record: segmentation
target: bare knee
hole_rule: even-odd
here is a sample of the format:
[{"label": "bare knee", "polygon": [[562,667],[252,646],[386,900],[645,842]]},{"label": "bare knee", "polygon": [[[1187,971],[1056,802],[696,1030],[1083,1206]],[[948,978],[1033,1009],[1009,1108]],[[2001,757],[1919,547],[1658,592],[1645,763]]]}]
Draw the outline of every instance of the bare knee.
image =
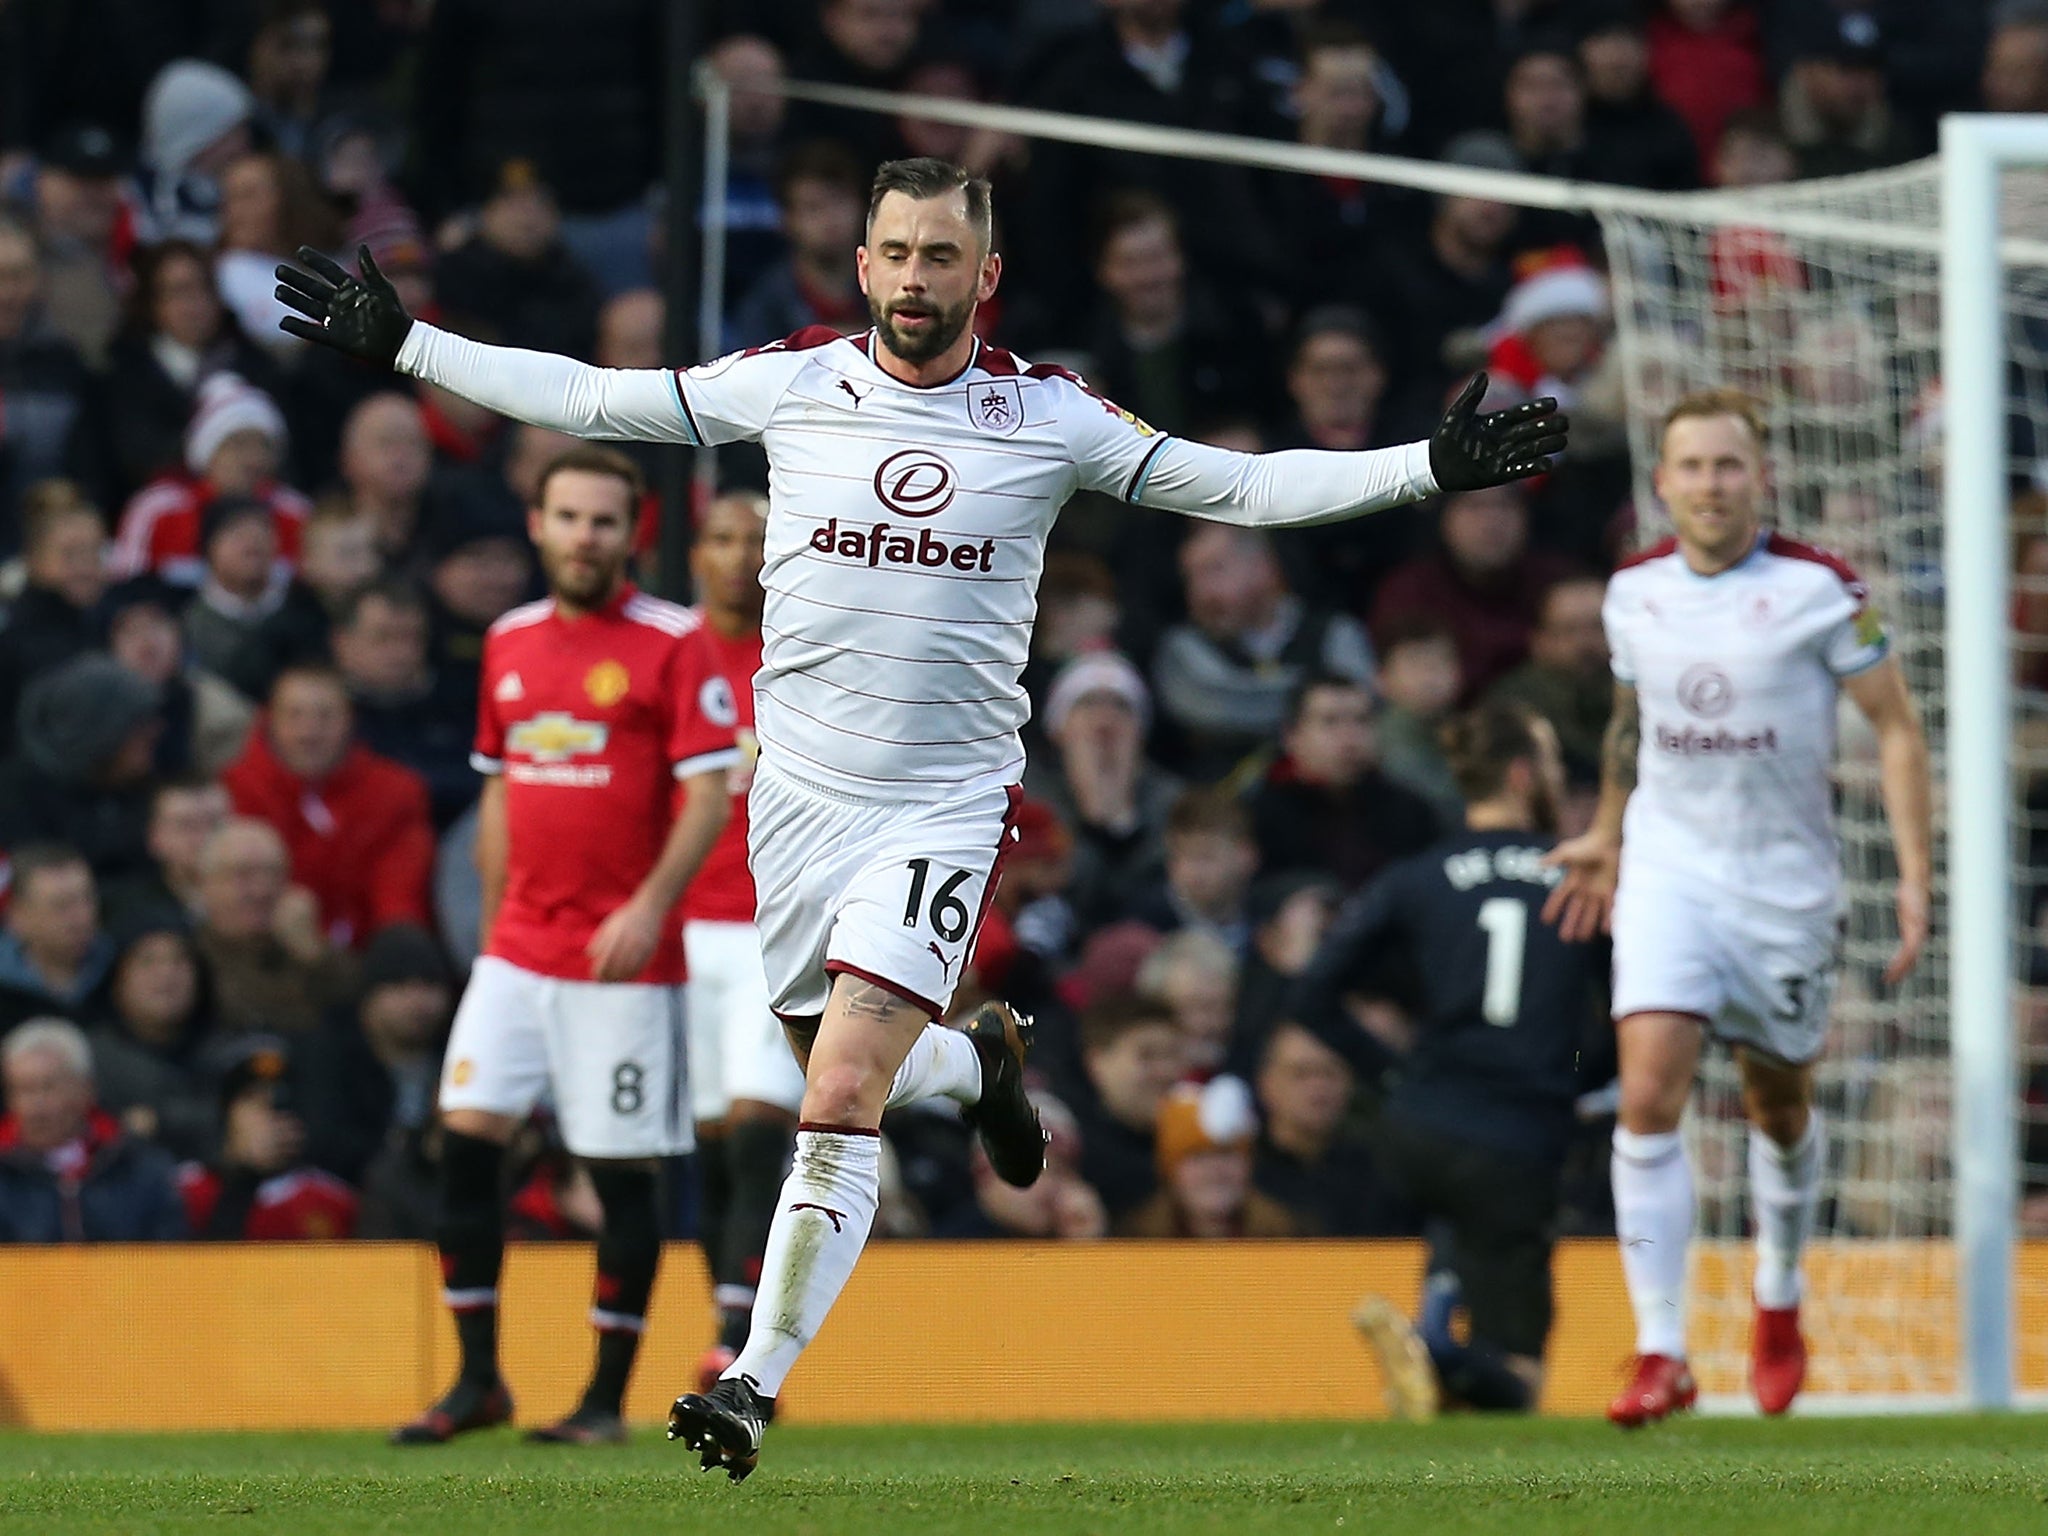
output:
[{"label": "bare knee", "polygon": [[842,1061],[816,1067],[807,1080],[802,1116],[807,1121],[870,1127],[878,1124],[888,1084],[864,1063]]},{"label": "bare knee", "polygon": [[1750,1123],[1772,1142],[1783,1148],[1795,1148],[1806,1136],[1811,1116],[1810,1076],[1806,1069],[1772,1062],[1745,1052],[1740,1059],[1744,1105]]},{"label": "bare knee", "polygon": [[1637,1014],[1620,1021],[1620,1095],[1617,1120],[1623,1129],[1639,1135],[1667,1134],[1679,1129],[1690,1094],[1698,1062],[1699,1027],[1696,1021],[1672,1014]]}]

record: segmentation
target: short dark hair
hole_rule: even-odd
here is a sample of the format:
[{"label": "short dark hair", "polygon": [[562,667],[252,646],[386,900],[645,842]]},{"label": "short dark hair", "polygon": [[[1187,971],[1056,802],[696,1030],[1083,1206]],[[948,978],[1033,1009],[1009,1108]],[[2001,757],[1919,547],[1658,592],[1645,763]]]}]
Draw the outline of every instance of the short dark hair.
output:
[{"label": "short dark hair", "polygon": [[402,611],[413,612],[424,616],[427,612],[426,600],[415,583],[405,577],[383,577],[343,596],[334,617],[336,629],[351,629],[359,622],[363,610],[370,601],[375,600]]},{"label": "short dark hair", "polygon": [[35,878],[50,871],[89,865],[83,854],[71,845],[54,842],[33,842],[20,847],[9,855],[9,875],[12,894],[16,902],[25,899]]},{"label": "short dark hair", "polygon": [[1299,724],[1311,698],[1316,693],[1329,690],[1340,690],[1364,693],[1370,702],[1373,698],[1373,691],[1369,685],[1359,679],[1328,670],[1316,669],[1307,672],[1297,681],[1287,697],[1282,724],[1282,732],[1290,732]]},{"label": "short dark hair", "polygon": [[23,553],[34,556],[50,536],[67,520],[78,517],[91,518],[104,534],[105,524],[99,510],[87,499],[76,482],[61,478],[50,478],[33,482],[22,495],[20,505]]},{"label": "short dark hair", "polygon": [[860,162],[845,146],[833,140],[814,139],[797,143],[778,161],[773,190],[778,203],[787,203],[791,187],[800,182],[825,183],[844,193],[852,200],[859,200],[867,192],[867,181]]},{"label": "short dark hair", "polygon": [[277,672],[266,695],[266,702],[273,705],[287,683],[295,679],[319,682],[332,686],[341,694],[344,700],[353,703],[350,687],[344,674],[331,661],[315,657],[289,662]]},{"label": "short dark hair", "polygon": [[549,483],[556,474],[570,471],[591,473],[615,478],[625,483],[629,492],[629,520],[636,520],[646,488],[643,474],[633,459],[616,449],[585,443],[566,450],[552,458],[542,470],[535,485],[535,505],[544,504]]},{"label": "short dark hair", "polygon": [[1187,790],[1176,799],[1168,810],[1164,831],[1169,838],[1182,835],[1210,833],[1251,841],[1253,836],[1250,816],[1240,801],[1219,788],[1207,787]]},{"label": "short dark hair", "polygon": [[1101,201],[1094,224],[1091,254],[1098,264],[1106,254],[1111,243],[1127,231],[1155,223],[1164,223],[1178,240],[1180,235],[1180,220],[1172,205],[1155,193],[1138,187],[1111,191]]},{"label": "short dark hair", "polygon": [[1440,730],[1440,740],[1459,793],[1469,803],[1487,800],[1500,793],[1511,765],[1518,760],[1533,760],[1539,755],[1533,714],[1522,706],[1492,699],[1446,721]]},{"label": "short dark hair", "polygon": [[1138,1029],[1158,1025],[1176,1029],[1176,1020],[1169,1004],[1134,991],[1110,993],[1090,1005],[1083,1014],[1080,1023],[1080,1045],[1084,1054],[1113,1049],[1124,1037]]},{"label": "short dark hair", "polygon": [[984,254],[993,249],[992,191],[989,181],[947,161],[932,157],[918,157],[885,162],[879,166],[871,185],[867,222],[869,229],[884,197],[894,191],[920,201],[943,197],[957,191],[964,193],[967,218],[979,236]]},{"label": "short dark hair", "polygon": [[1387,354],[1383,333],[1373,317],[1363,308],[1342,304],[1328,304],[1309,309],[1296,327],[1288,353],[1288,367],[1295,367],[1309,342],[1322,335],[1339,334],[1355,340],[1370,353],[1374,362],[1384,366]]}]

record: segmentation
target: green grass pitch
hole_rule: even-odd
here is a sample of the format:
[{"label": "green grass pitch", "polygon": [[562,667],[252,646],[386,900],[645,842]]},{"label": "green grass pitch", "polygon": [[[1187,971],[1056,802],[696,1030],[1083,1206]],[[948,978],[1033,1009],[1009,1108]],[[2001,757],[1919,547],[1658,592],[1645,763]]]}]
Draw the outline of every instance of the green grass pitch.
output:
[{"label": "green grass pitch", "polygon": [[759,1471],[738,1488],[646,1429],[624,1450],[529,1447],[504,1430],[436,1449],[393,1450],[371,1435],[0,1436],[0,1532],[347,1536],[384,1532],[460,1536],[589,1536],[609,1532],[734,1532],[749,1536],[963,1533],[967,1536],[1307,1532],[1643,1533],[1647,1536],[1761,1536],[2048,1533],[2048,1420],[1941,1418],[1683,1421],[1627,1436],[1599,1422],[1460,1419],[1431,1424],[772,1430]]}]

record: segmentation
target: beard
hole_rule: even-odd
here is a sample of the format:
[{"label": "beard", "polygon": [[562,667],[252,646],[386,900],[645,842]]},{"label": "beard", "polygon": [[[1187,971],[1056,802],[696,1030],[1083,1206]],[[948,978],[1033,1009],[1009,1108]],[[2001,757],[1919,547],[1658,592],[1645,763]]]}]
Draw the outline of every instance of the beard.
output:
[{"label": "beard", "polygon": [[[975,307],[972,297],[949,309],[923,301],[897,300],[885,310],[871,295],[869,301],[870,316],[884,345],[901,360],[915,364],[927,362],[943,354],[955,343],[967,328]],[[897,323],[895,317],[905,313],[933,316],[931,323],[917,331],[907,332]]]},{"label": "beard", "polygon": [[625,570],[625,561],[601,562],[590,565],[579,565],[560,555],[543,555],[543,567],[551,595],[575,608],[588,610],[599,606],[616,588]]}]

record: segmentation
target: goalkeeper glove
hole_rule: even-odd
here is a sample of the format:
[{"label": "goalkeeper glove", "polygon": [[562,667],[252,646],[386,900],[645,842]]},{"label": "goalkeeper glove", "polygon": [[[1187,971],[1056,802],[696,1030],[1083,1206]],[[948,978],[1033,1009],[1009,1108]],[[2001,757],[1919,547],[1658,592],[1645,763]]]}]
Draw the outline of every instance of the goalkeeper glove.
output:
[{"label": "goalkeeper glove", "polygon": [[326,256],[304,245],[298,251],[299,267],[285,262],[276,267],[276,299],[300,313],[280,319],[280,328],[291,335],[334,348],[350,356],[388,368],[392,366],[413,323],[389,280],[381,273],[365,244],[359,248],[359,278]]},{"label": "goalkeeper glove", "polygon": [[1500,411],[1481,414],[1477,408],[1489,382],[1484,371],[1475,375],[1447,409],[1429,444],[1430,469],[1441,491],[1449,493],[1484,488],[1547,472],[1549,456],[1563,452],[1567,444],[1568,418],[1558,410],[1555,398],[1546,397]]}]

